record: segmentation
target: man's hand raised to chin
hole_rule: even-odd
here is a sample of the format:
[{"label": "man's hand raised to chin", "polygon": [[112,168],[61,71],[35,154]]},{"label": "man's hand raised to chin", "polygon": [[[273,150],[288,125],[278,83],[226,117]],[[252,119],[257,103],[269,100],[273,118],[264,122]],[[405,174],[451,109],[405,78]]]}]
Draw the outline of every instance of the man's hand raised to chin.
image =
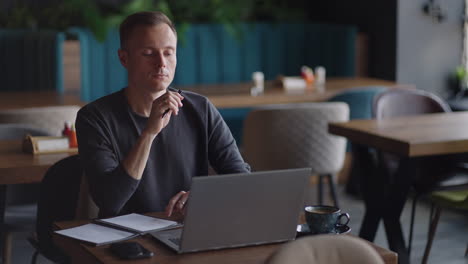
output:
[{"label": "man's hand raised to chin", "polygon": [[136,180],[140,180],[144,171],[153,141],[155,138],[169,122],[172,114],[178,114],[179,108],[183,106],[181,101],[185,98],[178,93],[167,90],[168,91],[153,101],[149,119],[145,128],[133,147],[122,162],[124,168],[128,174]]},{"label": "man's hand raised to chin", "polygon": [[167,90],[167,92],[153,101],[152,107],[148,122],[146,127],[145,132],[155,135],[159,134],[164,127],[166,127],[169,122],[172,114],[178,115],[179,108],[183,106],[182,101],[185,98],[178,92],[174,92]]}]

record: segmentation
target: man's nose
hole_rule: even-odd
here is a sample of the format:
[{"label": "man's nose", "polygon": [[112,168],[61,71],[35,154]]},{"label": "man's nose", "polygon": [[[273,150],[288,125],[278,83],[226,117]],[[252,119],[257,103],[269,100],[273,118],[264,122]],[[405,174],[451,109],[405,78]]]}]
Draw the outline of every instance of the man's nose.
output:
[{"label": "man's nose", "polygon": [[155,56],[155,60],[154,62],[156,67],[161,68],[167,67],[166,66],[166,60],[164,56],[162,56],[164,55],[160,53],[159,52],[157,56]]}]

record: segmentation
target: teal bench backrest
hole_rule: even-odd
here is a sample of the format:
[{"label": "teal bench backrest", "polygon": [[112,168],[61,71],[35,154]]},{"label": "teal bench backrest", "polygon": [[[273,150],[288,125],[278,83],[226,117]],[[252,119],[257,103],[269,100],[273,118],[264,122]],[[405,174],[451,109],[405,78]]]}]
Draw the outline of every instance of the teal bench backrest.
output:
[{"label": "teal bench backrest", "polygon": [[266,79],[273,79],[280,75],[299,75],[301,65],[308,65],[312,67],[322,65],[326,67],[328,76],[355,76],[355,45],[356,31],[354,27],[337,25],[307,24],[258,24],[242,25],[242,39],[237,39],[223,29],[223,25],[204,25],[193,25],[185,35],[186,45],[182,44],[178,46],[178,66],[175,78],[174,84],[189,85],[202,83],[229,83],[247,81],[251,80],[253,71],[263,71]]},{"label": "teal bench backrest", "polygon": [[[328,76],[355,76],[355,52],[356,28],[352,26],[316,24],[264,24],[259,23],[241,25],[242,33],[242,39],[237,39],[225,31],[222,25],[212,24],[193,24],[178,43],[178,65],[173,85],[183,85],[242,82],[251,80],[251,74],[255,71],[263,71],[266,79],[274,79],[278,74],[293,75],[298,75],[301,65],[308,65],[312,67],[319,65],[326,67]],[[90,31],[86,29],[73,28],[69,31],[77,35],[81,45],[81,96],[83,101],[91,101],[124,87],[127,83],[127,77],[124,69],[118,61],[117,52],[119,45],[119,38],[117,30],[112,30],[104,43],[97,42]]]},{"label": "teal bench backrest", "polygon": [[[387,90],[389,88],[386,86],[364,86],[362,87],[355,87],[346,91],[339,93],[332,97],[327,100],[333,102],[344,102],[348,104],[350,111],[350,120],[359,119],[372,119],[372,108],[374,97],[379,94]],[[350,152],[350,141],[347,144],[347,151]]]},{"label": "teal bench backrest", "polygon": [[60,32],[52,31],[10,30],[0,29],[0,81],[1,79],[0,91],[34,91],[53,90],[63,92],[63,43],[65,40],[65,34]]},{"label": "teal bench backrest", "polygon": [[120,46],[119,34],[117,30],[110,31],[105,41],[101,42],[97,41],[90,30],[82,28],[73,28],[68,31],[77,36],[80,43],[81,83],[81,99],[84,101],[91,101],[121,89],[127,85],[127,74],[124,68],[120,63],[117,53]]},{"label": "teal bench backrest", "polygon": [[240,147],[242,146],[243,130],[244,121],[248,114],[252,109],[253,108],[220,108],[219,111],[227,125],[228,125],[233,136],[236,141],[237,146]]},{"label": "teal bench backrest", "polygon": [[379,94],[387,90],[389,88],[386,86],[364,86],[362,87],[355,87],[346,91],[339,93],[332,97],[327,100],[333,102],[344,102],[348,104],[350,109],[350,120],[359,119],[372,119],[372,106],[374,97]]}]

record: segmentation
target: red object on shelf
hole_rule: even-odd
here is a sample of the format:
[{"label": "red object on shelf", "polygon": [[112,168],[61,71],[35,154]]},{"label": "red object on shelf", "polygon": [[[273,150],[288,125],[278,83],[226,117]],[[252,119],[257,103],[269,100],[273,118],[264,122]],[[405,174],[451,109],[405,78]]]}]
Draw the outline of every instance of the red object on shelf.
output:
[{"label": "red object on shelf", "polygon": [[302,66],[301,69],[301,75],[304,80],[305,80],[307,85],[312,85],[314,81],[314,74],[311,68],[307,66]]},{"label": "red object on shelf", "polygon": [[69,138],[69,144],[70,148],[77,148],[78,146],[76,134],[76,130],[74,125],[72,125],[72,127],[70,131],[68,136]]},{"label": "red object on shelf", "polygon": [[65,121],[63,132],[62,130],[62,135],[68,137],[69,137],[71,130],[71,123],[67,121],[66,123]]}]

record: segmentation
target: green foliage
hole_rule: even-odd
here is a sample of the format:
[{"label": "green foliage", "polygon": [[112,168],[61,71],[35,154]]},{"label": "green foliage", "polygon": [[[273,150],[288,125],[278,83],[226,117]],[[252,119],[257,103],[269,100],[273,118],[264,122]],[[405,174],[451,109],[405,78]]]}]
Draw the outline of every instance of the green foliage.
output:
[{"label": "green foliage", "polygon": [[466,69],[462,66],[460,66],[456,68],[455,72],[455,76],[458,80],[463,81],[468,79],[468,73]]},{"label": "green foliage", "polygon": [[116,6],[101,4],[94,0],[58,0],[49,6],[41,8],[34,8],[23,3],[16,4],[8,14],[0,13],[0,27],[9,28],[25,28],[38,29],[43,28],[65,30],[72,26],[80,26],[89,28],[98,40],[103,41],[106,37],[108,30],[116,27],[130,14],[141,11],[152,11],[159,10],[166,14],[176,25],[180,39],[192,23],[218,23],[223,24],[225,29],[239,39],[242,35],[238,23],[241,22],[258,22],[299,21],[305,19],[305,10],[303,0],[183,0],[127,0]]},{"label": "green foliage", "polygon": [[2,16],[1,22],[6,26],[3,26],[9,28],[14,27],[16,27],[33,28],[37,26],[37,23],[31,9],[24,5],[21,4],[11,11],[11,15],[7,18]]},{"label": "green foliage", "polygon": [[461,91],[466,90],[467,90],[468,80],[468,72],[466,68],[462,66],[460,66],[456,68],[453,74],[457,88],[455,88]]},{"label": "green foliage", "polygon": [[83,15],[84,25],[92,31],[98,41],[104,41],[107,35],[108,30],[116,27],[129,15],[141,11],[148,11],[157,10],[152,0],[134,0],[124,4],[116,9],[111,7],[101,8],[92,0],[71,0],[77,7],[81,6]]},{"label": "green foliage", "polygon": [[77,11],[76,6],[68,1],[61,1],[43,8],[36,8],[29,6],[23,2],[20,2],[9,11],[9,13],[0,13],[0,27],[5,28],[15,28],[38,29],[54,29],[62,31],[71,25],[80,24],[80,16]]}]

